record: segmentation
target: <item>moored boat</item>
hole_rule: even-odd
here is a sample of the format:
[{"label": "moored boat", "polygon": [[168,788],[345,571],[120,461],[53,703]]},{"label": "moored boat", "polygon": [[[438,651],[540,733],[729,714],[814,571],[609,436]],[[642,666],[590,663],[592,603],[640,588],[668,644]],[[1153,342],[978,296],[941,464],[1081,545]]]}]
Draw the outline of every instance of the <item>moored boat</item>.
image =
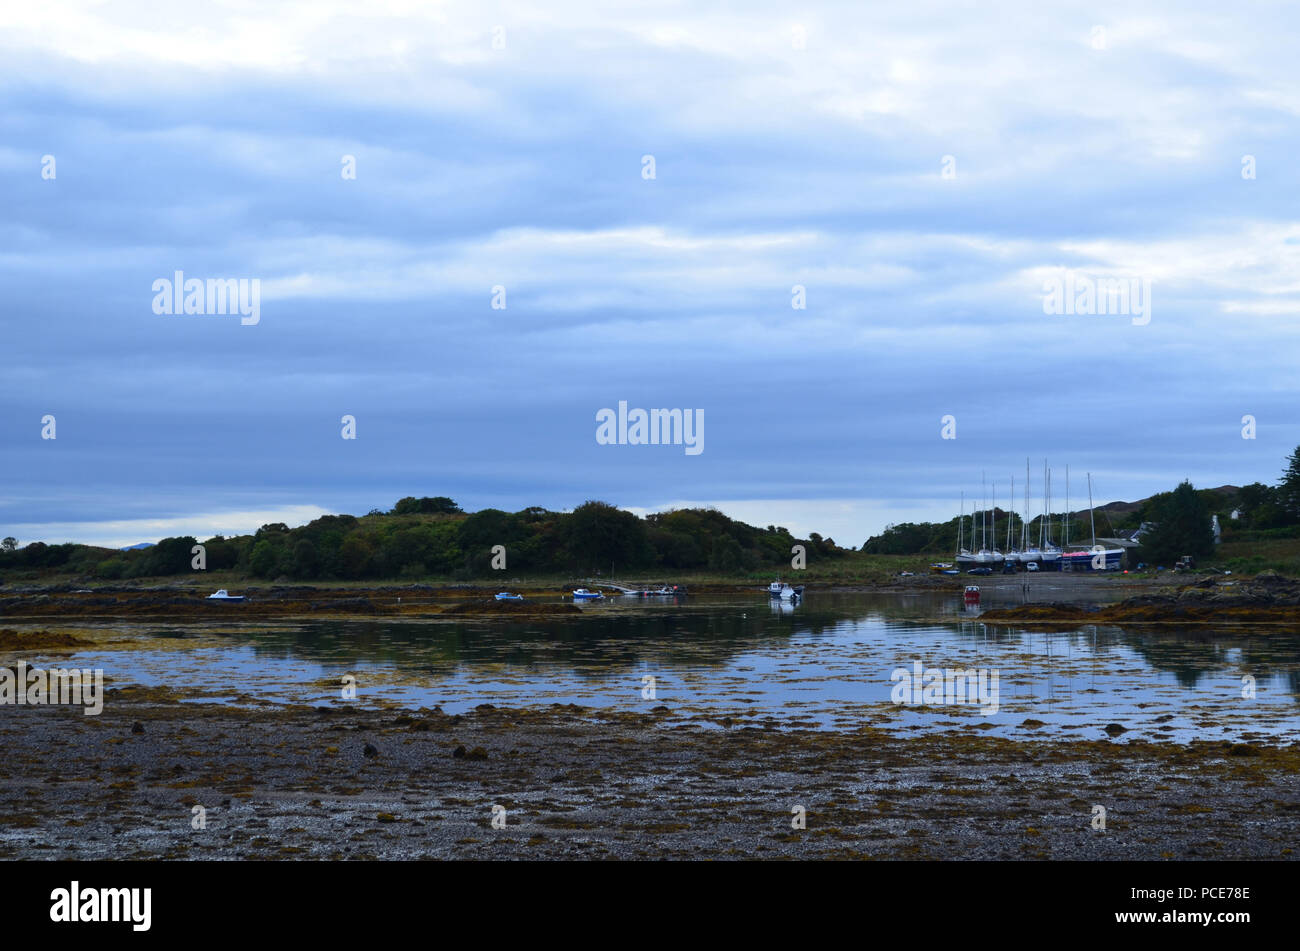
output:
[{"label": "moored boat", "polygon": [[665,584],[656,589],[644,589],[636,591],[627,591],[625,594],[638,597],[675,597],[685,595],[685,589],[678,585],[669,585]]},{"label": "moored boat", "polygon": [[770,597],[778,598],[784,600],[791,600],[802,596],[804,589],[803,585],[794,586],[778,581],[774,581],[769,586],[769,593]]},{"label": "moored boat", "polygon": [[523,601],[524,597],[519,594],[514,594],[507,592],[501,592],[495,595],[495,600],[500,601]]},{"label": "moored boat", "polygon": [[579,588],[572,593],[572,597],[576,600],[597,600],[604,599],[604,594],[599,591],[592,592],[584,588]]},{"label": "moored boat", "polygon": [[208,596],[207,600],[223,601],[228,602],[241,602],[245,600],[245,596],[236,596],[228,594],[227,589],[220,589],[213,594]]}]

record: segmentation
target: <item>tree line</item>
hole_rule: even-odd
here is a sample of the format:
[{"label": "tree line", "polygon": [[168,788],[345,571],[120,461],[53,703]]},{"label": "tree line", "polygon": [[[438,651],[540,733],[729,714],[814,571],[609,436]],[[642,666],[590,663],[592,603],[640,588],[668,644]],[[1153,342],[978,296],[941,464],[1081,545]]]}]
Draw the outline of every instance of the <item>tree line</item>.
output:
[{"label": "tree line", "polygon": [[682,509],[640,517],[604,501],[589,501],[566,513],[535,507],[512,513],[493,508],[466,514],[450,497],[407,497],[387,512],[373,510],[365,516],[327,515],[294,529],[282,523],[264,524],[255,534],[200,540],[192,536],[169,537],[145,549],[122,551],[77,544],[0,547],[0,571],[76,574],[106,580],[187,574],[194,571],[195,546],[201,545],[205,570],[227,570],[266,580],[406,580],[437,577],[464,580],[492,575],[494,554],[510,573],[585,575],[610,572],[715,572],[728,574],[790,566],[792,546],[803,544],[808,560],[843,556],[845,551],[816,533],[798,540],[784,527],[757,528],[710,509]]}]

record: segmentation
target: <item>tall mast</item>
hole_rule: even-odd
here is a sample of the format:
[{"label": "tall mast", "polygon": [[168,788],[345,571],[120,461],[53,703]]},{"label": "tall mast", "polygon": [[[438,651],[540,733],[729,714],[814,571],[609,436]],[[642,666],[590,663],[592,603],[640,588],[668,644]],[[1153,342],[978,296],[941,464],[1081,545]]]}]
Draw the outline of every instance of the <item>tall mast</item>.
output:
[{"label": "tall mast", "polygon": [[1047,463],[1045,458],[1044,463],[1044,477],[1043,488],[1044,492],[1043,503],[1043,516],[1040,520],[1040,548],[1045,548],[1046,536],[1045,532],[1046,518],[1046,514],[1048,505],[1047,498]]},{"label": "tall mast", "polygon": [[1069,531],[1071,516],[1069,505],[1069,467],[1067,463],[1066,472],[1066,497],[1065,495],[1066,510],[1064,524],[1064,540],[1063,547],[1068,549],[1069,543]]},{"label": "tall mast", "polygon": [[1006,545],[1008,553],[1012,547],[1012,524],[1013,520],[1011,515],[1010,506],[1014,504],[1015,493],[1014,492],[1014,474],[1011,479],[1011,487],[1009,496],[1009,509],[1007,519],[1007,540]]},{"label": "tall mast", "polygon": [[1026,550],[1028,537],[1027,533],[1028,529],[1028,525],[1030,488],[1029,469],[1029,459],[1027,456],[1026,463],[1026,469],[1025,492],[1024,515],[1022,519],[1022,537],[1021,546],[1022,550]]},{"label": "tall mast", "polygon": [[1093,512],[1092,489],[1091,491],[1090,471],[1087,476],[1088,484],[1088,489],[1090,516],[1090,521],[1092,537],[1092,546],[1096,547],[1095,524],[1095,520]]},{"label": "tall mast", "polygon": [[1050,527],[1051,528],[1050,514],[1051,502],[1050,498],[1051,480],[1050,468],[1047,473],[1046,492],[1047,505],[1046,524],[1045,528],[1046,532],[1047,545],[1051,546],[1052,543]]}]

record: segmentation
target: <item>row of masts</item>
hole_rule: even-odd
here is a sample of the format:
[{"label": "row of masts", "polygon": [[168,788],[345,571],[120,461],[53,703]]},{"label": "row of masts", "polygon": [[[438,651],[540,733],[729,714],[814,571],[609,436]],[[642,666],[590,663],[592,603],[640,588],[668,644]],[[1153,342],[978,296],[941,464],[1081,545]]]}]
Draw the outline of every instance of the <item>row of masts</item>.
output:
[{"label": "row of masts", "polygon": [[[1029,462],[1027,458],[1024,491],[1024,516],[1009,509],[1006,514],[1006,549],[1008,554],[1059,555],[1062,549],[1070,546],[1070,524],[1073,519],[1069,507],[1069,466],[1066,467],[1065,512],[1060,514],[1061,547],[1054,544],[1052,533],[1053,525],[1051,506],[1051,471],[1045,459],[1043,479],[1044,490],[1042,515],[1033,519],[1039,523],[1037,546],[1030,547],[1028,514],[1030,505]],[[1001,557],[1003,553],[996,549],[997,533],[996,483],[989,485],[986,480],[986,474],[982,473],[982,500],[984,506],[979,513],[980,554]],[[962,491],[957,554],[971,554],[966,546],[964,500],[964,491]],[[1089,514],[1093,548],[1097,546],[1094,521],[1090,473],[1088,477]],[[1020,520],[1019,548],[1013,548],[1014,536],[1014,522],[1018,516]],[[976,531],[974,510],[971,517],[970,544],[974,544]],[[1012,475],[1010,494],[1012,501],[1015,496],[1015,481]],[[994,548],[989,548],[990,539]]]}]

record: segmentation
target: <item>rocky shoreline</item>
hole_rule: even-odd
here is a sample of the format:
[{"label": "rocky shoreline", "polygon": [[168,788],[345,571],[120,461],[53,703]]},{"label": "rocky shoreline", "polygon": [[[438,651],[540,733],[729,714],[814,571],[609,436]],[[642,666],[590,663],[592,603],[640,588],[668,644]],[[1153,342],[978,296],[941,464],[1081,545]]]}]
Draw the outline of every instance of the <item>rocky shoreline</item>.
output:
[{"label": "rocky shoreline", "polygon": [[[660,706],[641,712],[612,712],[574,706],[503,708],[485,704],[462,716],[431,710],[366,710],[347,705],[253,709],[190,703],[164,689],[110,689],[102,716],[88,717],[66,707],[25,707],[0,710],[0,732],[8,766],[0,777],[0,857],[12,859],[476,859],[657,858],[986,859],[1293,859],[1300,836],[1300,749],[1228,743],[1019,742],[978,735],[900,737],[866,725],[855,731],[813,732],[758,719],[724,721]],[[1093,828],[1097,805],[1106,809],[1105,831]],[[792,828],[796,806],[806,813],[806,829]]]}]

